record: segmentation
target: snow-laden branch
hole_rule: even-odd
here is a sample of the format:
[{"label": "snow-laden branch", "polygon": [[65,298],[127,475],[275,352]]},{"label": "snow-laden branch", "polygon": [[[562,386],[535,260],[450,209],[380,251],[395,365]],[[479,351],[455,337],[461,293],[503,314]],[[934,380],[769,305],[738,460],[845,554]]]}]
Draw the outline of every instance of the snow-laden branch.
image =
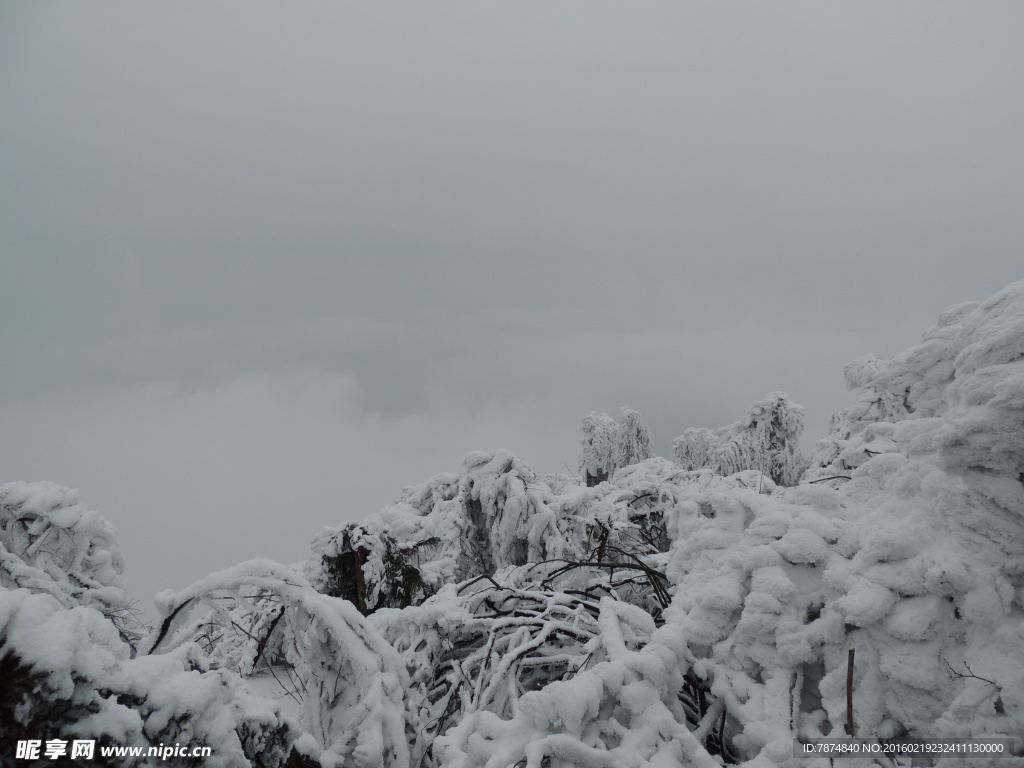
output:
[{"label": "snow-laden branch", "polygon": [[[404,690],[409,686],[404,661],[349,601],[318,593],[300,574],[270,560],[253,560],[211,575],[175,594],[161,595],[161,613],[174,621],[162,623],[160,631],[141,648],[147,653],[166,652],[194,641],[197,630],[214,621],[222,627],[234,622],[227,615],[233,610],[245,610],[253,603],[249,593],[258,592],[257,600],[272,603],[276,609],[272,622],[264,622],[267,632],[277,633],[273,644],[301,680],[305,693],[302,704],[303,726],[316,737],[327,753],[361,768],[401,768],[411,763],[405,735]],[[248,658],[250,671],[255,665],[252,660],[266,649],[270,636],[243,630],[235,635],[234,665],[241,658]]]}]

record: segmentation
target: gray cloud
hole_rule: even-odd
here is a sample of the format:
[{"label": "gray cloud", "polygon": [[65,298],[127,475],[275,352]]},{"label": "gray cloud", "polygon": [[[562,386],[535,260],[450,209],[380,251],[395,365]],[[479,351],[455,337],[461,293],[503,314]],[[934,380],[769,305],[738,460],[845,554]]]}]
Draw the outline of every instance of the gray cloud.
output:
[{"label": "gray cloud", "polygon": [[[611,3],[398,5],[229,3],[170,6],[31,4],[0,7],[0,208],[3,479],[51,479],[80,486],[84,499],[114,519],[130,542],[128,558],[156,568],[143,589],[171,580],[174,562],[140,554],[145,537],[169,542],[200,520],[221,535],[251,516],[250,534],[195,558],[191,574],[276,547],[275,519],[285,505],[313,516],[295,518],[296,542],[310,538],[318,525],[360,515],[472,449],[501,446],[521,452],[542,470],[574,464],[577,419],[591,409],[639,408],[651,424],[660,451],[686,426],[726,424],[765,392],[781,388],[808,407],[810,442],[844,400],[841,365],[868,351],[889,355],[912,343],[947,304],[984,297],[1020,276],[1024,188],[1021,5],[776,4],[762,8],[701,4],[625,7]],[[299,557],[294,541],[274,556]]]}]

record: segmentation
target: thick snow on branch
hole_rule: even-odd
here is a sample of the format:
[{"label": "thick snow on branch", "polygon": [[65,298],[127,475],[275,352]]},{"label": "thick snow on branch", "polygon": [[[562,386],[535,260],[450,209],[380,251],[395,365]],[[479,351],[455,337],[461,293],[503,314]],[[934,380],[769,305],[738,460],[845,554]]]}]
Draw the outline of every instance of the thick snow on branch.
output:
[{"label": "thick snow on branch", "polygon": [[50,595],[67,608],[83,605],[94,607],[113,621],[126,642],[136,642],[141,629],[129,604],[122,577],[124,560],[117,543],[117,532],[111,524],[80,502],[78,491],[47,482],[15,482],[0,486],[0,586],[9,589],[21,588]]},{"label": "thick snow on branch", "polygon": [[[257,665],[252,656],[265,652],[268,645],[277,650],[301,684],[302,724],[324,748],[323,764],[352,765],[362,768],[408,767],[409,753],[405,735],[404,692],[409,682],[400,656],[349,601],[317,592],[303,577],[289,568],[267,560],[253,560],[214,574],[180,592],[161,596],[162,627],[141,649],[151,654],[188,646],[204,627],[216,627],[224,638],[239,640],[251,651],[245,657],[246,668],[251,671]],[[234,621],[232,612],[265,617],[259,624],[250,623],[251,632]],[[220,645],[219,638],[206,637],[212,649]]]},{"label": "thick snow on branch", "polygon": [[[22,588],[0,592],[0,665],[3,683],[0,690],[0,763],[15,764],[14,747],[18,739],[93,739],[100,746],[149,748],[180,743],[194,747],[209,746],[213,752],[202,764],[223,768],[246,768],[253,765],[281,768],[291,758],[291,765],[313,766],[317,750],[314,740],[303,741],[302,730],[271,701],[252,696],[237,675],[212,669],[197,645],[187,645],[168,655],[129,659],[130,650],[111,623],[95,609],[84,607],[65,608],[55,597]],[[151,758],[125,756],[117,764],[139,766],[154,764]]]},{"label": "thick snow on branch", "polygon": [[468,715],[437,742],[441,755],[440,765],[460,767],[522,764],[536,768],[545,765],[608,766],[691,765],[712,768],[718,764],[686,727],[678,694],[683,684],[684,663],[672,649],[652,637],[656,629],[650,616],[639,609],[606,596],[599,604],[597,631],[585,647],[588,652],[585,665],[537,690],[523,692],[511,716],[504,720],[485,710]]}]

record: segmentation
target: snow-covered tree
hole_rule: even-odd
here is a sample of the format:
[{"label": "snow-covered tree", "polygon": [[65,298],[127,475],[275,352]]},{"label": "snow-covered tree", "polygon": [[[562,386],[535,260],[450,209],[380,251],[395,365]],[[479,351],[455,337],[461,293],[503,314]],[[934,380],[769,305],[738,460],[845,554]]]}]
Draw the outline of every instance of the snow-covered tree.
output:
[{"label": "snow-covered tree", "polygon": [[756,470],[767,476],[777,485],[794,486],[807,466],[797,443],[803,430],[803,408],[790,400],[784,393],[774,392],[754,404],[743,420],[714,431],[704,428],[690,428],[673,441],[675,459],[680,466],[688,470],[707,468],[724,477],[745,470]]},{"label": "snow-covered tree", "polygon": [[[721,442],[719,434],[709,428],[696,427],[686,428],[681,436],[673,440],[674,458],[678,465],[687,470],[695,470],[713,467],[711,455]],[[725,470],[719,470],[721,474]]]},{"label": "snow-covered tree", "polygon": [[605,413],[590,413],[585,416],[582,423],[583,437],[580,442],[582,447],[579,463],[579,467],[588,486],[594,486],[606,480],[617,470],[640,462],[650,457],[650,433],[637,411],[623,407],[621,421],[617,423]]},{"label": "snow-covered tree", "polygon": [[648,427],[643,423],[640,415],[637,411],[624,407],[622,411],[621,418],[617,428],[615,438],[614,461],[615,469],[619,469],[641,462],[651,457],[650,445],[651,439]]},{"label": "snow-covered tree", "polygon": [[594,486],[606,480],[615,469],[615,453],[618,424],[605,413],[590,412],[583,419],[582,425],[583,437],[581,441],[582,450],[579,460],[579,468],[583,475],[587,486]]}]

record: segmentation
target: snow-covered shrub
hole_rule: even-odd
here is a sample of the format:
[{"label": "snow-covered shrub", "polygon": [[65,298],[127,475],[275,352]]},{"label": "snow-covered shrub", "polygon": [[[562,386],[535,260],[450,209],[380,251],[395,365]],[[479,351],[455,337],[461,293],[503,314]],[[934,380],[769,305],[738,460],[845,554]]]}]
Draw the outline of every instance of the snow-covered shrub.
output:
[{"label": "snow-covered shrub", "polygon": [[[110,621],[92,607],[64,607],[55,597],[22,588],[0,591],[0,669],[4,673],[0,693],[0,764],[15,764],[13,750],[18,739],[95,739],[97,762],[101,746],[148,747],[178,744],[211,747],[212,755],[200,763],[220,768],[281,767],[319,764],[312,744],[295,751],[303,732],[271,701],[250,695],[236,675],[213,670],[197,647],[189,644],[165,656],[129,658],[129,650]],[[139,766],[152,764],[149,757],[118,757],[118,765]],[[200,761],[187,761],[178,765],[197,765]]]},{"label": "snow-covered shrub", "polygon": [[[295,696],[301,701],[302,725],[324,748],[321,758],[325,765],[354,765],[360,768],[403,768],[409,764],[403,691],[409,686],[403,661],[351,602],[317,592],[297,571],[268,560],[253,560],[214,574],[175,594],[161,593],[159,604],[162,616],[161,627],[140,646],[140,653],[161,654],[192,646],[197,633],[206,625],[218,626],[226,638],[234,635],[232,659],[236,667],[255,668],[256,660],[266,647],[274,646],[296,682]],[[232,616],[251,611],[262,617],[256,632],[232,622]],[[259,601],[253,611],[253,593]]]},{"label": "snow-covered shrub", "polygon": [[352,599],[366,614],[383,607],[400,607],[419,603],[438,588],[502,568],[561,556],[564,542],[553,491],[536,477],[527,465],[507,451],[469,453],[462,472],[441,474],[421,485],[406,488],[397,502],[361,522],[326,530],[315,539],[306,574],[313,585],[322,592]]},{"label": "snow-covered shrub", "polygon": [[[965,386],[973,390],[983,381],[1001,378],[997,369],[984,374],[984,379],[975,377],[980,363],[999,360],[999,366],[1011,363],[1019,350],[1022,322],[1021,283],[1006,288],[981,305],[977,302],[958,304],[941,313],[937,324],[924,333],[922,342],[886,361],[869,354],[848,364],[844,370],[847,388],[854,391],[855,403],[833,415],[829,435],[818,441],[806,480],[820,480],[832,476],[840,480],[873,456],[898,450],[895,433],[897,422],[945,416]],[[999,425],[996,432],[1013,434],[1014,429]],[[1012,465],[1001,468],[1012,476]]]},{"label": "snow-covered shrub", "polygon": [[337,528],[325,530],[314,539],[307,575],[316,589],[325,594],[350,600],[365,616],[383,607],[403,607],[418,604],[435,590],[424,582],[416,563],[423,552],[432,552],[440,542],[437,538],[432,538],[400,545],[388,534],[382,531],[371,533],[364,524],[348,523]]},{"label": "snow-covered shrub", "polygon": [[421,725],[416,730],[413,764],[428,767],[448,765],[434,745],[439,737],[475,713],[488,712],[504,718],[512,717],[523,693],[541,689],[558,680],[569,679],[590,661],[588,645],[597,634],[598,605],[583,595],[502,587],[485,578],[446,588],[417,608],[378,612],[371,619],[406,660],[411,684],[406,705]]},{"label": "snow-covered shrub", "polygon": [[122,576],[124,561],[117,543],[117,532],[111,524],[80,502],[78,491],[47,482],[15,482],[0,486],[0,586],[9,589],[21,588],[50,595],[66,608],[82,605],[94,607],[108,617],[126,642],[135,643],[142,629],[126,595]]},{"label": "snow-covered shrub", "polygon": [[714,431],[704,428],[690,428],[673,441],[675,461],[683,468],[689,470],[708,468],[717,474],[727,476],[746,470],[756,470],[768,477],[777,485],[791,486],[797,483],[807,465],[797,445],[803,430],[803,408],[790,400],[784,393],[774,392],[752,406],[745,419]]},{"label": "snow-covered shrub", "polygon": [[[866,357],[847,368],[848,381],[857,387],[857,401],[833,420],[833,435],[821,442],[804,485],[746,499],[752,521],[740,530],[689,514],[680,514],[668,576],[676,585],[676,600],[666,612],[666,621],[677,623],[697,661],[693,667],[730,706],[737,747],[781,761],[793,732],[810,737],[844,732],[848,651],[854,649],[854,721],[860,735],[932,737],[1024,734],[1024,711],[1018,704],[1021,688],[1015,672],[1022,649],[1021,588],[1024,583],[1024,490],[1019,476],[1024,442],[1024,283],[1017,283],[979,305],[960,305],[945,313],[920,344],[886,362]],[[770,712],[792,713],[773,722]]]},{"label": "snow-covered shrub", "polygon": [[582,649],[588,652],[583,666],[572,666],[570,673],[535,690],[522,692],[513,710],[505,717],[484,709],[465,714],[459,724],[437,739],[435,751],[442,756],[439,764],[455,768],[485,765],[615,766],[690,765],[708,768],[719,765],[685,724],[685,711],[679,697],[686,668],[679,639],[663,628],[657,632],[650,616],[638,608],[606,597],[599,604],[595,633]]}]

